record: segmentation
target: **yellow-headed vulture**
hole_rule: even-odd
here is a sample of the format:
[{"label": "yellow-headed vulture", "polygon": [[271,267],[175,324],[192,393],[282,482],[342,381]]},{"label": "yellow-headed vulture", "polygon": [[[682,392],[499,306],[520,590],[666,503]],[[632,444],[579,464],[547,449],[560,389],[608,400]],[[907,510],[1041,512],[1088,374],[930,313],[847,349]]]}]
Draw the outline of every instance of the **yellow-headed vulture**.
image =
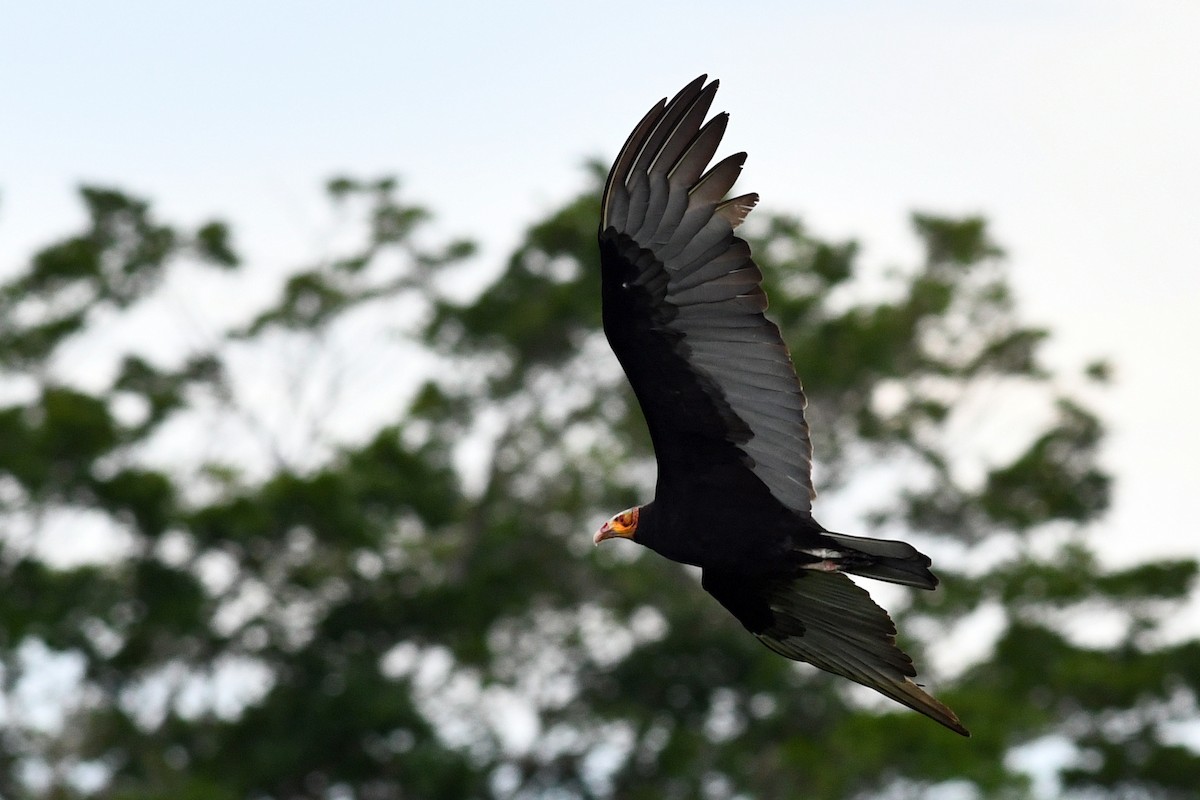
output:
[{"label": "yellow-headed vulture", "polygon": [[843,572],[931,590],[938,584],[927,557],[905,542],[857,537],[829,532],[812,518],[811,446],[802,389],[778,328],[762,314],[768,303],[748,244],[733,233],[757,201],[755,193],[725,199],[747,156],[738,152],[707,169],[726,128],[727,113],[705,121],[718,84],[700,76],[669,101],[660,100],[633,130],[611,169],[604,189],[599,230],[604,331],[643,409],[659,467],[655,500],[612,517],[595,535],[596,543],[611,537],[629,538],[673,560],[702,568],[702,586],[770,649],[868,686],[963,735],[969,735],[953,711],[917,686],[912,661],[895,643],[896,628],[887,613]]}]

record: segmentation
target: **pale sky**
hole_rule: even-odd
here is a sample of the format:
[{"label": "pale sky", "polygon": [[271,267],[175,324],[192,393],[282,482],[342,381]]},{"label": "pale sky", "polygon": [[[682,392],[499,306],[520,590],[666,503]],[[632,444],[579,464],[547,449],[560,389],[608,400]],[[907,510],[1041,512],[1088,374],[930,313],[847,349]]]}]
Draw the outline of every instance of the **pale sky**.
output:
[{"label": "pale sky", "polygon": [[818,236],[859,238],[867,264],[911,263],[916,249],[906,226],[909,211],[985,214],[1007,253],[1025,317],[1053,329],[1052,363],[1067,368],[1103,356],[1116,364],[1116,387],[1092,398],[1113,430],[1105,458],[1117,475],[1116,508],[1098,533],[1113,563],[1200,549],[1193,507],[1200,492],[1200,415],[1195,412],[1200,315],[1200,6],[1195,0],[971,2],[697,2],[651,5],[645,2],[563,3],[72,2],[7,4],[0,12],[0,270],[10,272],[37,245],[71,230],[82,218],[73,188],[82,181],[110,184],[152,199],[164,219],[191,224],[216,215],[233,222],[238,241],[260,269],[297,264],[312,256],[323,180],[336,173],[401,175],[407,196],[436,211],[439,230],[481,240],[484,261],[497,266],[525,228],[584,186],[583,159],[612,156],[649,105],[703,72],[723,81],[714,108],[733,114],[722,152],[750,152],[739,189],[761,193],[760,209],[800,214]]}]

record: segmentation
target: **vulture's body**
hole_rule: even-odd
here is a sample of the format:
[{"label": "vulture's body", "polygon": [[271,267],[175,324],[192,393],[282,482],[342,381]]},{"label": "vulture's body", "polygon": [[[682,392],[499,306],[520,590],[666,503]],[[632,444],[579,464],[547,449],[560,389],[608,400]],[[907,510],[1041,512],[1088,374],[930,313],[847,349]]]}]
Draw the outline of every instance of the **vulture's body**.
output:
[{"label": "vulture's body", "polygon": [[700,77],[671,100],[658,102],[633,131],[613,166],[605,188],[600,229],[604,329],[645,414],[660,471],[654,501],[616,516],[596,535],[597,542],[617,535],[635,540],[670,559],[702,568],[702,585],[770,649],[865,684],[966,736],[954,712],[915,685],[912,661],[895,645],[892,619],[842,572],[928,589],[936,586],[929,559],[904,542],[847,536],[826,531],[812,518],[811,446],[800,383],[777,327],[762,315],[767,303],[749,247],[733,233],[758,199],[752,194],[724,199],[739,174],[745,153],[733,155],[707,169],[727,125],[725,113],[704,122],[718,85]]}]

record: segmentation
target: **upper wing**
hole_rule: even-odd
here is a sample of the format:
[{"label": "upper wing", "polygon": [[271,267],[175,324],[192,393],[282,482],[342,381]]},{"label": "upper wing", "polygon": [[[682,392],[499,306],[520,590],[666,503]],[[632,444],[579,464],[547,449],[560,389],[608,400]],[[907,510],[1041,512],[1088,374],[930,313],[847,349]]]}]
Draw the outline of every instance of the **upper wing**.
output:
[{"label": "upper wing", "polygon": [[738,447],[742,460],[783,504],[798,511],[811,511],[811,445],[804,415],[805,398],[778,328],[762,314],[768,303],[747,243],[732,233],[758,200],[754,193],[723,200],[738,176],[747,154],[734,154],[705,171],[725,131],[728,115],[723,113],[703,122],[719,84],[699,77],[668,102],[659,101],[632,132],[609,173],[603,197],[600,231],[604,330],[637,395],[653,439],[662,479],[718,448]]}]

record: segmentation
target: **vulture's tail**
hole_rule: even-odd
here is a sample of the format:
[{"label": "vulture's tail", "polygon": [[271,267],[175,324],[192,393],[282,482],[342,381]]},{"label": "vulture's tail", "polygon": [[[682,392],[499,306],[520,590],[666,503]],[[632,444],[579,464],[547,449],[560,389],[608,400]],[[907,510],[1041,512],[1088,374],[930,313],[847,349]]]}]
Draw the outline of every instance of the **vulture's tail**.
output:
[{"label": "vulture's tail", "polygon": [[851,536],[827,532],[823,534],[833,540],[846,551],[845,555],[832,559],[840,571],[855,575],[913,587],[932,590],[938,585],[938,579],[929,569],[932,560],[903,541]]}]

